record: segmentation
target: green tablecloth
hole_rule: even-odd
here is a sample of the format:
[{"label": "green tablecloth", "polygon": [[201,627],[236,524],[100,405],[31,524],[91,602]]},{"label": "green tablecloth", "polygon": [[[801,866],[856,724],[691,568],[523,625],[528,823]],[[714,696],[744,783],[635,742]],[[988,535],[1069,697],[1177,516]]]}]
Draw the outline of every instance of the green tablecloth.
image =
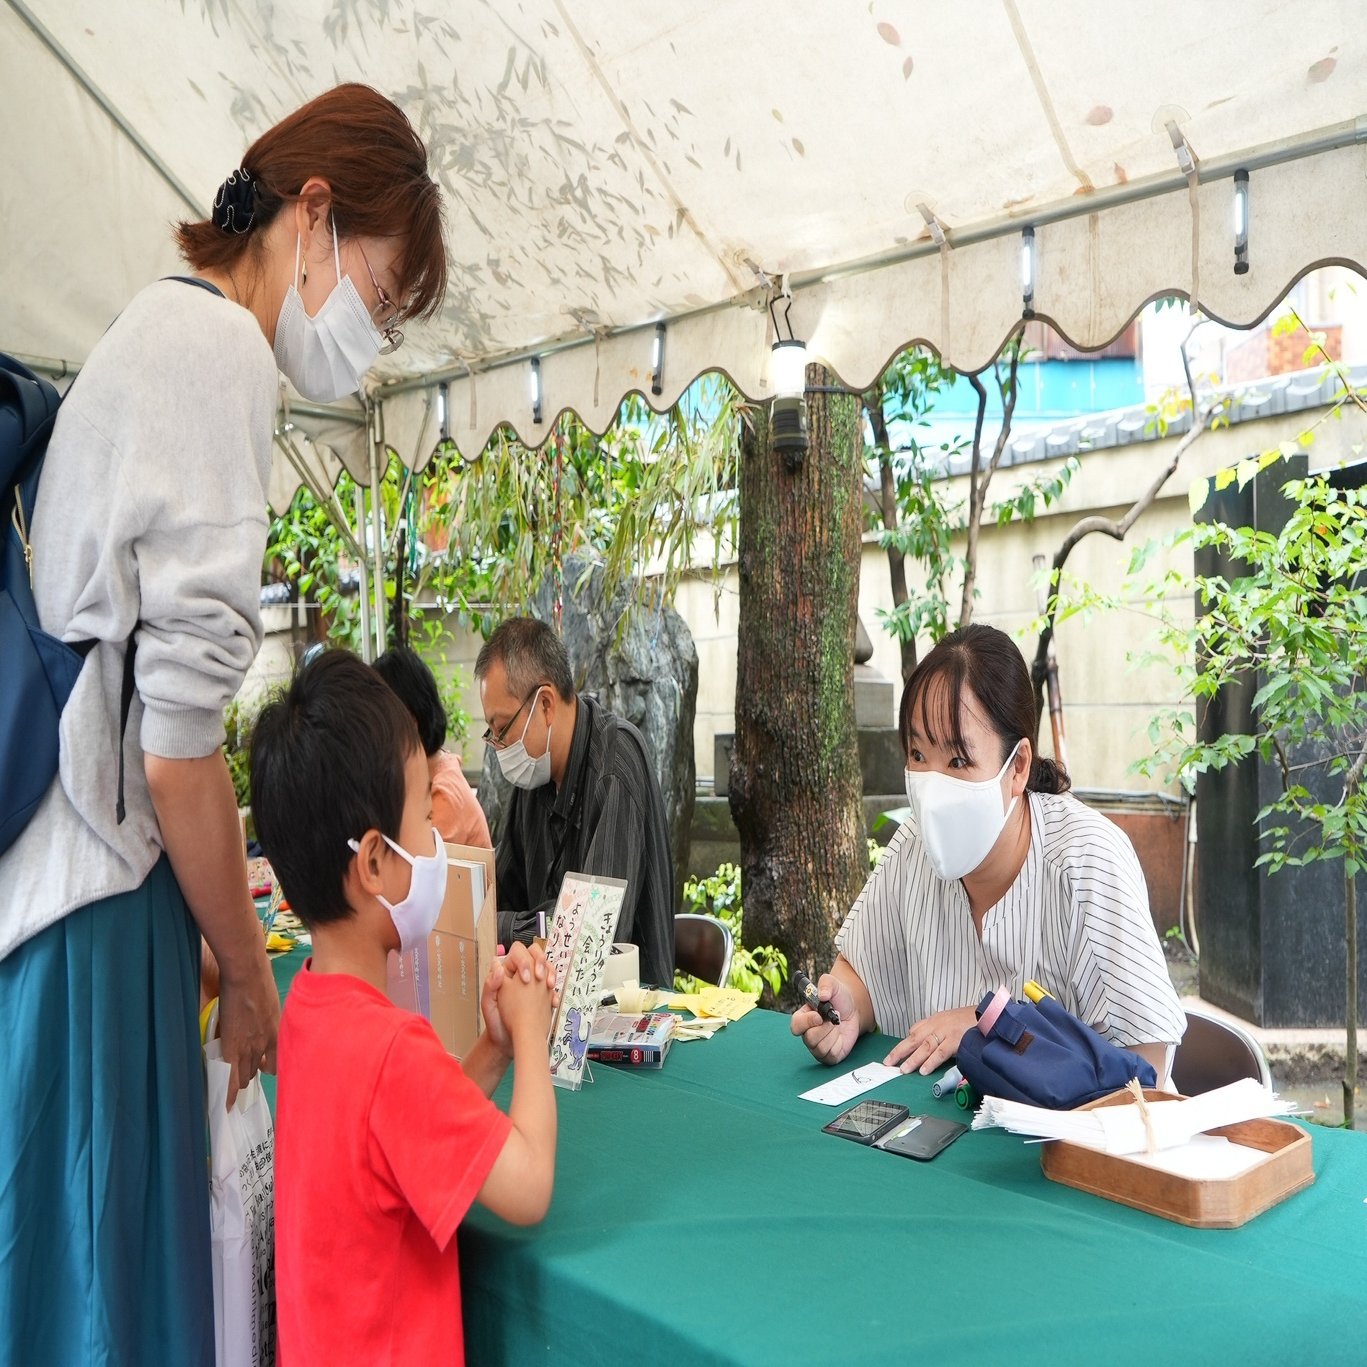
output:
[{"label": "green tablecloth", "polygon": [[[560,1128],[556,1195],[546,1222],[531,1230],[512,1229],[476,1206],[459,1232],[469,1363],[760,1364],[958,1362],[1023,1364],[1362,1363],[1367,1357],[1367,1136],[1312,1127],[1316,1184],[1236,1231],[1193,1230],[1046,1181],[1037,1149],[999,1131],[966,1134],[931,1164],[916,1163],[821,1134],[834,1109],[799,1100],[798,1093],[831,1076],[789,1036],[786,1017],[756,1011],[709,1041],[678,1043],[659,1072],[595,1069],[595,1082],[557,1099]],[[903,1101],[913,1110],[957,1116],[952,1102],[932,1100],[927,1079],[902,1077],[869,1094]],[[850,1064],[880,1058],[887,1041],[863,1040]],[[304,955],[277,962],[277,977],[288,979]]]}]

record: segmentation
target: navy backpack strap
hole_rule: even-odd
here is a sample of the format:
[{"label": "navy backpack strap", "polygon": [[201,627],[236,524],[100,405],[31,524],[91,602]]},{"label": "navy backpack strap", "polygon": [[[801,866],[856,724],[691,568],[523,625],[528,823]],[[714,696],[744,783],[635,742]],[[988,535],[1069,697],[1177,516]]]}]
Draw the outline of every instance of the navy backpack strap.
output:
[{"label": "navy backpack strap", "polygon": [[220,289],[208,281],[201,278],[192,276],[172,275],[162,279],[183,283],[201,288],[214,294],[221,298],[225,297]]},{"label": "navy backpack strap", "polygon": [[125,738],[128,719],[135,687],[134,666],[136,647],[134,634],[130,633],[124,659],[121,688],[119,742],[118,791],[116,809],[117,824],[122,824],[125,818]]}]

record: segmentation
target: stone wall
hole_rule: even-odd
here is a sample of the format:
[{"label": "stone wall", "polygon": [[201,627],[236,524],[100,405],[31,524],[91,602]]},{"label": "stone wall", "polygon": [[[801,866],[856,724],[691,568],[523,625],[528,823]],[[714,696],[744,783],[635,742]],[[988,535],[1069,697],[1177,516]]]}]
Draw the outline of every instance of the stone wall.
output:
[{"label": "stone wall", "polygon": [[[624,587],[609,600],[602,593],[602,568],[572,556],[565,564],[561,630],[578,690],[591,693],[610,710],[640,729],[654,763],[670,823],[677,885],[681,886],[687,861],[696,787],[693,735],[698,685],[698,657],[689,628],[672,606],[640,605]],[[544,584],[528,607],[531,614],[549,623],[554,617],[554,594],[551,584]]]}]

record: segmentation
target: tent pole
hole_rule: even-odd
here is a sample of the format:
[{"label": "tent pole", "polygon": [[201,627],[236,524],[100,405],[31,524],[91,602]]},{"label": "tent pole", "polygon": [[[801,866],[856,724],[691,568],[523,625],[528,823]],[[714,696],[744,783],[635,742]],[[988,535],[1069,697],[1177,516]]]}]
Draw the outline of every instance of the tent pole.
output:
[{"label": "tent pole", "polygon": [[[364,425],[366,418],[362,411],[294,399],[277,409],[278,415],[283,412],[286,421],[292,415],[357,426]],[[76,377],[84,363],[55,358],[41,357],[11,352],[12,357],[36,373],[58,380]]]},{"label": "tent pole", "polygon": [[[371,498],[371,533],[368,547],[371,560],[371,583],[374,614],[374,641],[372,659],[384,652],[386,641],[385,600],[385,538],[382,489],[383,471],[380,460],[380,453],[384,443],[382,405],[373,402],[370,406],[369,463]],[[388,469],[387,452],[383,469]]]},{"label": "tent pole", "polygon": [[[360,628],[359,636],[361,657],[368,663],[374,660],[373,643],[370,633],[370,576],[366,549],[363,545],[358,559],[360,575],[359,596]],[[357,482],[353,485],[356,525],[363,538],[366,521],[364,486]]]},{"label": "tent pole", "polygon": [[10,6],[34,34],[52,53],[157,173],[198,219],[208,217],[206,208],[156,153],[74,58],[21,0],[9,0]]},{"label": "tent pole", "polygon": [[[388,555],[395,551],[398,535],[403,526],[406,503],[414,478],[413,468],[404,466],[405,476],[399,492],[398,506],[399,512],[394,526],[390,532],[386,550]],[[410,539],[414,533],[410,527],[409,532]]]},{"label": "tent pole", "polygon": [[335,490],[327,490],[324,484],[314,478],[305,461],[289,434],[289,427],[277,429],[275,436],[276,444],[285,454],[304,487],[324,511],[351,553],[358,558],[362,555],[361,545],[353,534]]}]

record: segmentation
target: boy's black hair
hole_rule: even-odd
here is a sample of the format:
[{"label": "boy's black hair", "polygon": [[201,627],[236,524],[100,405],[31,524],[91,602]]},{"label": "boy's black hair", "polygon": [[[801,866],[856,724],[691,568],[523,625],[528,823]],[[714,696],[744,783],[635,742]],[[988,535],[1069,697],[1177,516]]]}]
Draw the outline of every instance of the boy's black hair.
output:
[{"label": "boy's black hair", "polygon": [[373,667],[401,700],[415,719],[425,753],[430,757],[442,748],[447,734],[447,718],[433,673],[417,653],[407,647],[397,647],[383,653],[375,661]]},{"label": "boy's black hair", "polygon": [[344,878],[353,853],[346,843],[375,828],[397,841],[405,802],[405,764],[420,743],[413,717],[375,671],[349,652],[329,649],[299,668],[289,686],[261,711],[253,731],[250,756],[251,808],[257,835],[290,904],[307,926],[345,920],[351,913],[344,896]]}]

